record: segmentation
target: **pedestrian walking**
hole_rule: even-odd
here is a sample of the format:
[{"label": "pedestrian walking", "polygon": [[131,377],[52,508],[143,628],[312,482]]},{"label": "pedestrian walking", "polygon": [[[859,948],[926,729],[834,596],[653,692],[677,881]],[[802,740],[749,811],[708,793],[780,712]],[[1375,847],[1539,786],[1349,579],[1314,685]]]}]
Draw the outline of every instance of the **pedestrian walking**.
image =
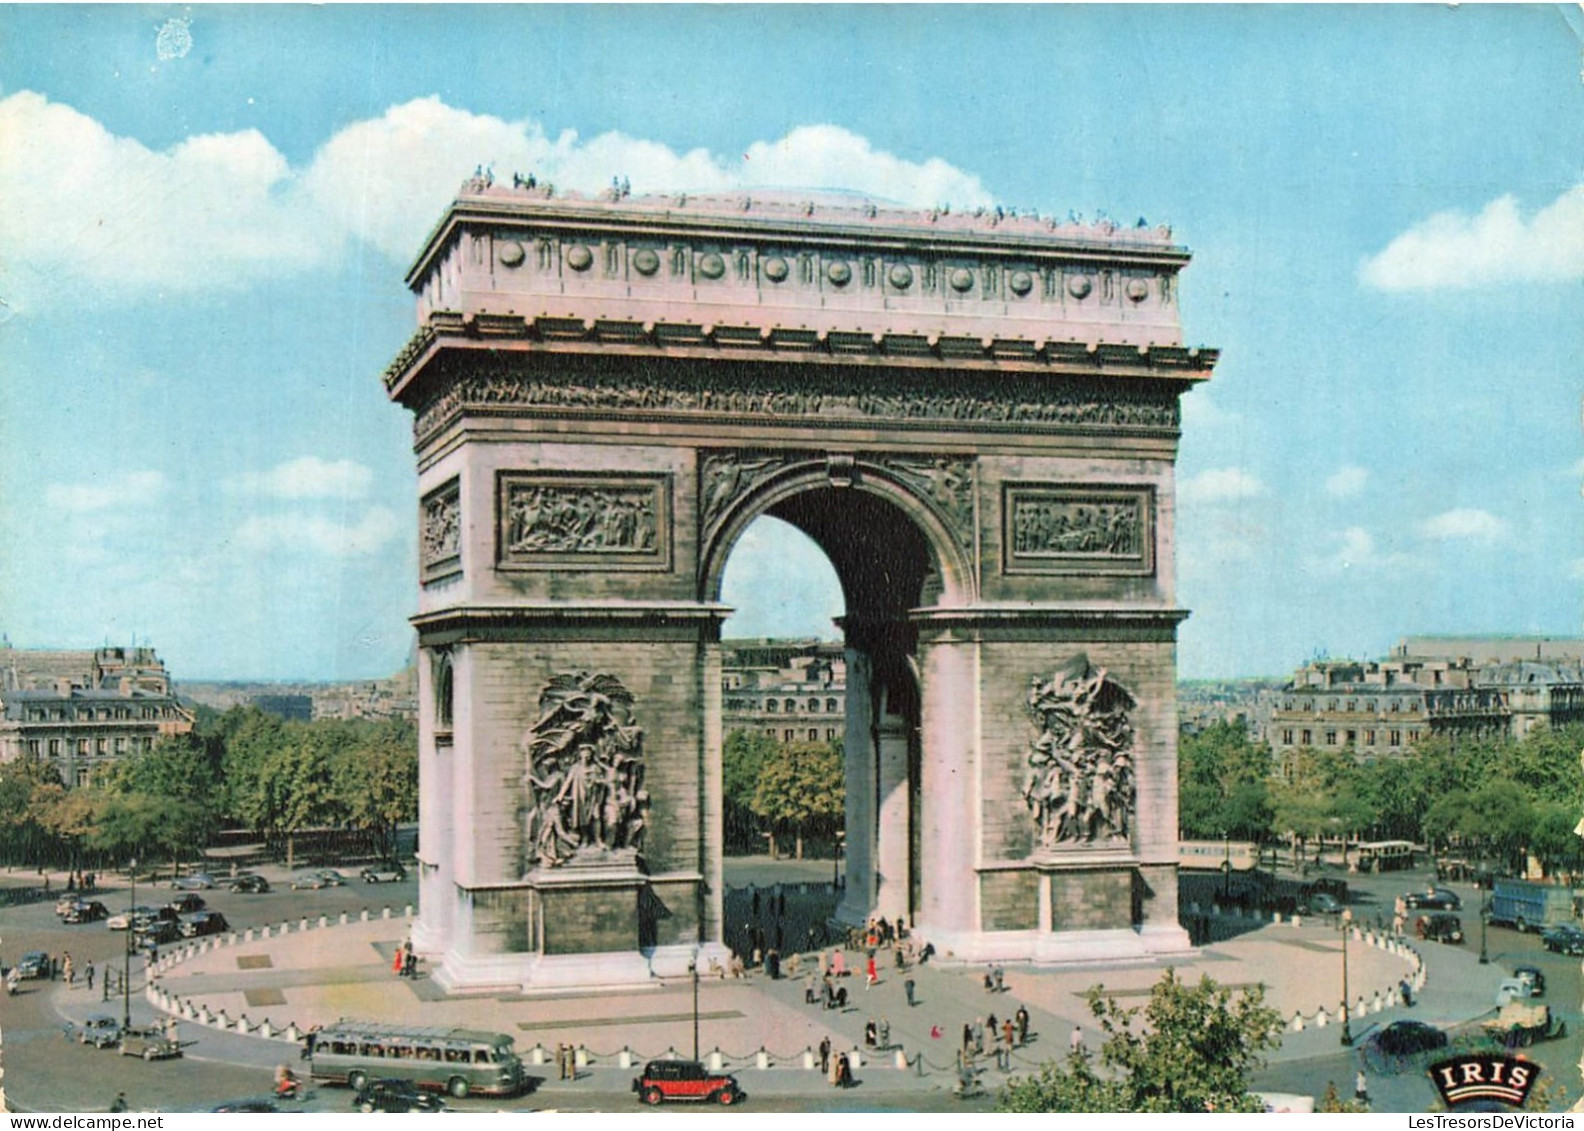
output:
[{"label": "pedestrian walking", "polygon": [[878,1042],[880,1050],[889,1050],[891,1046],[890,1037],[890,1028],[888,1019],[882,1017],[879,1022],[878,1027]]},{"label": "pedestrian walking", "polygon": [[915,1006],[915,997],[916,985],[914,979],[910,977],[904,981],[904,988],[907,1004],[911,1008]]},{"label": "pedestrian walking", "polygon": [[1020,1005],[1015,1016],[1018,1033],[1018,1045],[1022,1046],[1027,1044],[1030,1016],[1026,1008]]},{"label": "pedestrian walking", "polygon": [[820,1068],[822,1073],[828,1073],[830,1066],[830,1060],[832,1048],[830,1039],[827,1034],[821,1041],[818,1047],[820,1059]]},{"label": "pedestrian walking", "polygon": [[1002,1038],[1005,1048],[1010,1052],[1014,1045],[1014,1024],[1013,1019],[1009,1018],[1003,1021],[1002,1028]]},{"label": "pedestrian walking", "polygon": [[1070,1050],[1075,1052],[1084,1046],[1083,1032],[1080,1026],[1075,1025],[1070,1036],[1069,1043]]},{"label": "pedestrian walking", "polygon": [[878,1043],[878,1026],[875,1020],[871,1019],[866,1022],[865,1029],[865,1042],[866,1046],[872,1049],[877,1047]]},{"label": "pedestrian walking", "polygon": [[69,987],[74,985],[75,975],[75,970],[72,958],[68,952],[63,952],[62,968],[63,978]]},{"label": "pedestrian walking", "polygon": [[987,968],[983,976],[983,987],[986,992],[994,992],[995,990],[993,969]]},{"label": "pedestrian walking", "polygon": [[866,967],[866,989],[878,983],[877,967],[875,957],[872,951],[867,958]]},{"label": "pedestrian walking", "polygon": [[973,1033],[971,1023],[964,1023],[962,1033],[962,1051],[966,1054],[972,1049],[973,1043]]},{"label": "pedestrian walking", "polygon": [[1367,1105],[1370,1101],[1367,1077],[1362,1066],[1356,1073],[1354,1100],[1359,1103]]},{"label": "pedestrian walking", "polygon": [[852,1065],[852,1054],[839,1054],[838,1059],[838,1072],[837,1087],[845,1089],[851,1087],[853,1082]]},{"label": "pedestrian walking", "polygon": [[392,973],[398,976],[402,975],[404,968],[404,963],[405,955],[402,948],[397,948],[393,959],[392,968]]},{"label": "pedestrian walking", "polygon": [[993,970],[994,991],[998,993],[1004,992],[1005,988],[1004,979],[1004,968],[998,965]]},{"label": "pedestrian walking", "polygon": [[999,1021],[995,1014],[991,1013],[986,1020],[985,1024],[990,1034],[992,1042],[996,1040],[1000,1028]]},{"label": "pedestrian walking", "polygon": [[90,962],[86,967],[85,972],[87,988],[91,993],[94,988],[95,976],[95,966]]}]

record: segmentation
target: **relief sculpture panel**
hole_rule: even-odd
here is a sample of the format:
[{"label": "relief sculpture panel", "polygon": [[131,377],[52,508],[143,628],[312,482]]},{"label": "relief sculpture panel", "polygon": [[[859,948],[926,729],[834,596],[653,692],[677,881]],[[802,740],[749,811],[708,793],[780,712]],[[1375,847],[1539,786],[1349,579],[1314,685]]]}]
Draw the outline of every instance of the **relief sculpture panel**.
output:
[{"label": "relief sculpture panel", "polygon": [[420,562],[422,581],[429,582],[453,575],[461,571],[460,550],[460,497],[458,480],[453,479],[425,497],[422,503],[420,525]]},{"label": "relief sculpture panel", "polygon": [[645,826],[644,814],[649,800],[644,784],[643,731],[632,718],[633,697],[615,676],[581,672],[558,674],[546,685],[539,698],[539,717],[525,737],[528,803],[524,829],[530,867],[557,867],[575,859],[585,862],[624,860],[635,861]]},{"label": "relief sculpture panel", "polygon": [[1003,487],[1002,538],[1005,573],[1080,573],[1148,575],[1154,572],[1154,497],[1152,488],[1018,483]]},{"label": "relief sculpture panel", "polygon": [[1132,695],[1101,668],[1092,667],[1086,654],[1080,653],[1048,679],[1033,677],[1026,706],[1039,734],[1032,740],[1023,795],[1034,819],[1037,845],[1048,850],[1064,845],[1088,845],[1127,842],[1135,806],[1136,786],[1133,761],[1133,732],[1128,713],[1137,705]]},{"label": "relief sculpture panel", "polygon": [[603,569],[668,568],[670,557],[670,479],[662,476],[590,476],[502,472],[498,478],[497,563],[502,567],[574,567],[582,565]]}]

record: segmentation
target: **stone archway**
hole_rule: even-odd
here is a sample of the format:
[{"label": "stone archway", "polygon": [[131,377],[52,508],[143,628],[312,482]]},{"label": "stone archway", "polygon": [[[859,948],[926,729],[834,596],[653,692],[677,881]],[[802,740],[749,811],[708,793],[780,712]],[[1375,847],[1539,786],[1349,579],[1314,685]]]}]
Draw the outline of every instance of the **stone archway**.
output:
[{"label": "stone archway", "polygon": [[456,987],[636,984],[721,953],[721,569],[740,532],[761,513],[791,521],[826,549],[847,594],[849,849],[844,919],[907,917],[944,959],[1057,961],[1173,952],[1187,943],[1176,921],[1175,630],[1171,537],[1179,394],[1212,367],[1215,353],[1181,346],[1175,280],[1188,257],[1162,230],[1064,227],[1029,218],[949,217],[793,200],[579,199],[470,181],[410,273],[421,329],[385,375],[390,395],[413,411],[420,486],[420,912],[414,943],[438,959],[439,980]]}]

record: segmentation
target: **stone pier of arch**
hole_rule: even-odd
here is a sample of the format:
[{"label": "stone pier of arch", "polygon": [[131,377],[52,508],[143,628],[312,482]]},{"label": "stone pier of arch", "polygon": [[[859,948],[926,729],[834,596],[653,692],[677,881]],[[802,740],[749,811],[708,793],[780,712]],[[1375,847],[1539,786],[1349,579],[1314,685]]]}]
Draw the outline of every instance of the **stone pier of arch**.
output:
[{"label": "stone pier of arch", "polygon": [[1030,216],[925,214],[815,198],[575,198],[474,180],[444,214],[407,278],[417,298],[418,331],[384,375],[389,396],[412,412],[419,485],[420,911],[412,938],[450,988],[635,987],[726,956],[722,915],[721,575],[736,540],[762,514],[790,521],[824,549],[843,584],[848,659],[846,888],[842,920],[902,919],[945,960],[1055,963],[1179,954],[1189,947],[1177,915],[1175,638],[1174,479],[1182,393],[1211,373],[1216,351],[1184,346],[1175,295],[1188,255],[1164,229],[1063,225]]}]

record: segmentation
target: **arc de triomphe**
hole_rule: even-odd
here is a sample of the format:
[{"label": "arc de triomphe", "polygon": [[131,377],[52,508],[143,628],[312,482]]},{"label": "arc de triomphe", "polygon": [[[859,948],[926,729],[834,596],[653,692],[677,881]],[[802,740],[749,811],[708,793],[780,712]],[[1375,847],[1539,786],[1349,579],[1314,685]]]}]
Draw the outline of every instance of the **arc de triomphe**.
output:
[{"label": "arc de triomphe", "polygon": [[1175,632],[1172,528],[1180,394],[1210,374],[1216,351],[1183,346],[1176,283],[1190,256],[1164,229],[1066,223],[1009,214],[894,211],[843,198],[576,197],[473,180],[444,215],[409,275],[420,328],[384,376],[389,395],[414,413],[420,513],[420,912],[413,939],[451,988],[635,985],[723,954],[720,583],[731,548],[756,516],[772,514],[804,530],[831,558],[845,595],[848,884],[839,917],[904,919],[948,961],[1061,961],[1169,954],[1189,945],[1177,922]]}]

